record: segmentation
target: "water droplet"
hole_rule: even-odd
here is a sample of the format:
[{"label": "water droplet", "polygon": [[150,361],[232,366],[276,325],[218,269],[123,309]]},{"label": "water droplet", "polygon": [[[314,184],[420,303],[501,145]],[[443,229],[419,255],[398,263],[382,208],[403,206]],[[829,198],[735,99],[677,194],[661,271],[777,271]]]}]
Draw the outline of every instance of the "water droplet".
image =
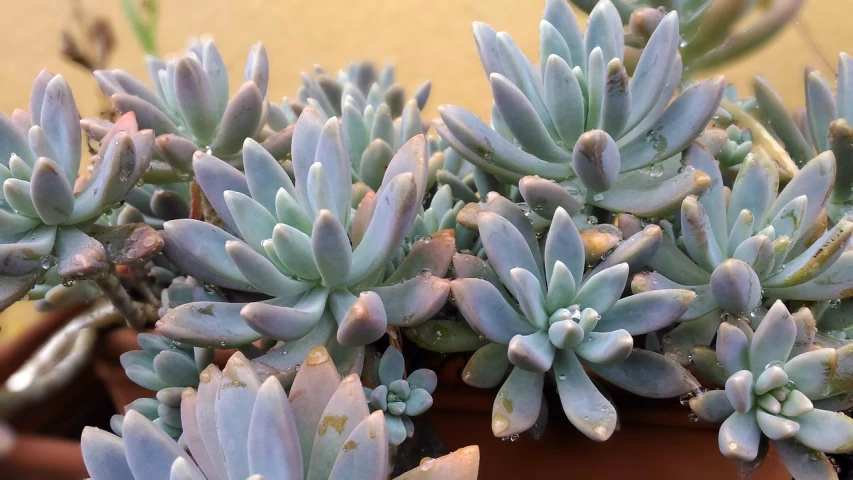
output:
[{"label": "water droplet", "polygon": [[728,443],[728,447],[730,451],[734,451],[738,449],[738,444],[734,441],[729,441]]},{"label": "water droplet", "polygon": [[833,299],[832,301],[831,299],[828,303],[829,308],[837,308],[840,306],[841,300],[839,299]]},{"label": "water droplet", "polygon": [[136,183],[136,187],[140,187],[144,186],[145,183],[143,178],[141,176],[140,178]]},{"label": "water droplet", "polygon": [[45,270],[49,270],[53,266],[56,264],[57,258],[53,255],[48,254],[40,257],[40,263],[41,267]]},{"label": "water droplet", "polygon": [[603,200],[604,198],[604,194],[602,193],[597,193],[593,195],[593,200],[597,202],[599,202]]},{"label": "water droplet", "polygon": [[659,178],[663,175],[664,171],[664,168],[662,164],[659,163],[654,165],[650,168],[649,175],[650,177],[655,178]]},{"label": "water droplet", "polygon": [[517,441],[519,439],[519,435],[518,434],[514,434],[510,436],[510,441],[513,442]]},{"label": "water droplet", "polygon": [[816,461],[820,459],[821,457],[821,452],[814,450],[810,450],[808,454],[808,458],[812,461]]},{"label": "water droplet", "polygon": [[765,370],[769,369],[775,366],[782,367],[784,366],[784,362],[780,361],[774,361],[765,365]]},{"label": "water droplet", "polygon": [[420,271],[420,275],[424,277],[428,278],[432,276],[432,272],[429,268],[425,268]]},{"label": "water droplet", "polygon": [[382,354],[378,351],[374,353],[374,358],[377,359],[381,358]]},{"label": "water droplet", "polygon": [[687,356],[688,364],[693,364],[694,360],[694,358],[692,354],[690,354]]},{"label": "water droplet", "polygon": [[679,401],[681,405],[685,406],[689,405],[691,399],[695,397],[695,393],[691,392],[690,392],[683,395],[679,398]]},{"label": "water droplet", "polygon": [[226,344],[226,342],[222,341],[220,344],[221,348],[225,348]]},{"label": "water droplet", "polygon": [[590,225],[596,225],[598,222],[597,216],[591,215],[587,217],[587,223]]},{"label": "water droplet", "polygon": [[584,416],[584,420],[587,421],[591,418],[588,416]]},{"label": "water droplet", "polygon": [[688,420],[691,422],[695,423],[699,422],[699,418],[696,414],[692,413],[689,413],[688,416]]},{"label": "water droplet", "polygon": [[558,378],[561,381],[565,381],[567,377],[565,376],[567,375],[561,374],[560,374]]},{"label": "water droplet", "polygon": [[22,297],[21,297],[20,301],[25,302],[29,300],[29,294],[26,294]]},{"label": "water droplet", "polygon": [[603,412],[607,412],[609,408],[608,406],[604,405],[600,407],[600,410]]},{"label": "water droplet", "polygon": [[61,284],[65,287],[69,288],[73,286],[75,282],[76,281],[72,278],[63,278],[61,282]]},{"label": "water droplet", "polygon": [[298,372],[301,368],[301,364],[297,363],[295,366],[295,371],[297,371]]},{"label": "water droplet", "polygon": [[673,343],[673,340],[671,336],[669,335],[664,335],[662,342],[667,345],[669,345]]},{"label": "water droplet", "polygon": [[430,459],[423,463],[420,467],[421,471],[427,471],[431,469],[434,465],[436,461],[434,460],[436,459]]},{"label": "water droplet", "polygon": [[421,238],[421,240],[424,244],[429,243],[433,240],[432,239],[431,235],[426,235]]}]

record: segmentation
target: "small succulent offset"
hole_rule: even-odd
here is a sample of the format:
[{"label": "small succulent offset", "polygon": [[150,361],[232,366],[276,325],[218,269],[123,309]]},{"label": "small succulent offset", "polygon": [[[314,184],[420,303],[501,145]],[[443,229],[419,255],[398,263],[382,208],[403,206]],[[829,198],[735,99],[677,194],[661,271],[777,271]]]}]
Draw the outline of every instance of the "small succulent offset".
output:
[{"label": "small succulent offset", "polygon": [[[386,480],[390,470],[388,437],[382,412],[370,414],[358,375],[351,375],[341,380],[327,351],[321,346],[309,351],[304,367],[297,375],[289,396],[276,378],[270,377],[262,382],[241,352],[234,354],[222,372],[212,364],[199,375],[198,390],[190,388],[183,391],[180,414],[184,428],[183,448],[137,411],[130,411],[124,420],[122,438],[94,428],[87,428],[82,435],[83,457],[92,480],[113,480],[292,479],[347,479]],[[463,480],[476,479],[480,453],[476,447],[468,447],[441,458],[431,460],[397,478],[405,480],[445,478]]]},{"label": "small succulent offset", "polygon": [[724,313],[737,316],[758,316],[765,297],[807,301],[831,300],[850,296],[853,279],[848,273],[851,256],[845,250],[853,228],[853,222],[845,218],[828,230],[821,212],[832,187],[836,169],[833,153],[825,152],[812,159],[777,195],[779,180],[776,165],[760,152],[747,156],[727,197],[717,164],[703,148],[695,146],[685,152],[684,162],[711,175],[711,187],[700,197],[689,196],[682,202],[679,237],[665,237],[658,252],[648,265],[655,271],[636,276],[632,282],[632,289],[636,292],[675,288],[689,288],[697,293],[697,298],[678,326],[663,337],[663,350],[685,364],[692,345],[710,345]]},{"label": "small succulent offset", "polygon": [[[708,178],[697,171],[678,171],[677,162],[667,162],[696,140],[714,114],[723,94],[724,84],[720,77],[695,83],[673,98],[682,75],[681,58],[678,54],[679,33],[678,14],[673,11],[664,18],[651,37],[630,79],[624,64],[624,37],[617,7],[608,0],[597,3],[590,16],[589,24],[583,36],[568,4],[560,0],[548,0],[540,27],[540,63],[538,67],[523,55],[508,34],[475,22],[474,33],[483,67],[490,80],[494,102],[490,128],[473,114],[457,106],[440,106],[441,121],[435,127],[444,140],[465,159],[500,182],[519,185],[521,194],[536,214],[542,206],[552,213],[555,204],[574,214],[586,203],[614,212],[630,212],[646,217],[657,217],[672,211],[685,196],[705,190]],[[580,179],[563,185],[568,193],[548,184],[548,179],[563,182]]]},{"label": "small succulent offset", "polygon": [[837,382],[849,383],[849,377],[836,372],[836,368],[850,368],[842,363],[841,353],[832,348],[816,348],[792,354],[798,337],[797,323],[781,301],[776,301],[754,332],[729,323],[722,323],[717,334],[716,356],[727,378],[724,390],[705,391],[690,399],[690,407],[700,419],[715,422],[723,421],[719,434],[720,451],[726,456],[742,462],[760,462],[767,451],[766,444],[768,438],[790,472],[797,478],[837,478],[831,464],[824,453],[841,453],[853,450],[853,419],[844,414],[820,409],[815,403],[839,386]]},{"label": "small succulent offset", "polygon": [[689,307],[696,294],[686,290],[662,290],[621,298],[630,270],[639,268],[653,254],[660,240],[660,230],[654,225],[630,238],[593,270],[584,276],[585,258],[580,234],[566,211],[560,208],[555,213],[541,254],[534,236],[532,244],[509,220],[491,212],[483,211],[478,220],[480,235],[490,265],[499,280],[498,284],[479,278],[462,278],[452,281],[451,290],[460,311],[471,326],[493,343],[478,350],[467,365],[462,377],[470,384],[485,386],[502,381],[507,369],[512,368],[495,401],[492,416],[492,429],[495,436],[508,437],[530,429],[539,417],[545,373],[553,371],[563,408],[569,420],[583,433],[594,440],[603,441],[611,436],[618,424],[615,408],[584,371],[584,366],[613,384],[639,395],[662,398],[678,396],[699,388],[698,382],[678,364],[658,354],[634,348],[633,336],[658,330],[675,322]]},{"label": "small succulent offset", "polygon": [[404,379],[405,368],[403,354],[393,346],[389,346],[381,358],[378,368],[379,379],[381,384],[373,389],[365,387],[365,394],[370,403],[371,409],[384,412],[388,435],[389,444],[397,446],[414,434],[414,425],[409,417],[420,415],[430,408],[433,402],[431,395],[437,386],[437,377],[433,371],[426,369],[420,369],[413,372]]}]

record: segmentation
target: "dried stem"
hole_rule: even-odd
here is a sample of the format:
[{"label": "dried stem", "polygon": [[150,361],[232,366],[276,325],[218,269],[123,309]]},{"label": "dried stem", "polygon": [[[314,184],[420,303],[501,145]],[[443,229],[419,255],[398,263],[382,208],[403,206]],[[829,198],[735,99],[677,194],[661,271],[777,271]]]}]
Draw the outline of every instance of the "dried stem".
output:
[{"label": "dried stem", "polygon": [[88,361],[96,341],[98,330],[107,326],[120,324],[122,315],[114,306],[102,299],[75,317],[60,330],[53,335],[31,358],[7,379],[6,383],[0,388],[0,417],[7,417],[26,404],[37,402],[54,394],[69,384]]},{"label": "dried stem", "polygon": [[110,301],[115,308],[125,317],[128,325],[132,328],[139,330],[143,328],[149,320],[154,321],[157,317],[156,310],[153,305],[137,303],[133,301],[113,272],[94,280],[98,287]]},{"label": "dried stem", "polygon": [[736,124],[741,128],[750,130],[754,147],[763,149],[767,154],[776,164],[780,174],[780,180],[789,181],[799,170],[797,166],[786,151],[772,135],[765,129],[763,125],[736,103],[723,98],[720,107],[728,112]]},{"label": "dried stem", "polygon": [[202,210],[202,198],[203,194],[199,185],[196,181],[190,181],[190,192],[191,198],[189,219],[201,220],[203,215]]}]

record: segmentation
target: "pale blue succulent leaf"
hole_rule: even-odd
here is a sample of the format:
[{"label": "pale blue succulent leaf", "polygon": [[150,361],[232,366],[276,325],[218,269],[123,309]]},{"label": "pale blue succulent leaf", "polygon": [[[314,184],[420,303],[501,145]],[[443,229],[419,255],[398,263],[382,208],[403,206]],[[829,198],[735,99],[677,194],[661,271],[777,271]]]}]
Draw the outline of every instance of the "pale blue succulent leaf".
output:
[{"label": "pale blue succulent leaf", "polygon": [[261,383],[249,362],[243,354],[238,352],[231,357],[222,372],[216,399],[215,415],[219,441],[224,455],[228,476],[232,478],[244,478],[250,475],[249,458],[247,454],[251,415]]},{"label": "pale blue succulent leaf", "polygon": [[833,465],[825,454],[815,454],[812,449],[804,445],[795,439],[791,438],[782,440],[773,441],[772,445],[790,474],[797,478],[804,478],[818,480],[833,480],[838,477]]},{"label": "pale blue succulent leaf", "polygon": [[384,353],[379,364],[379,379],[383,385],[389,385],[393,382],[402,379],[405,371],[404,359],[402,353],[393,346],[389,346]]},{"label": "pale blue succulent leaf", "polygon": [[407,378],[408,383],[414,388],[423,390],[430,394],[434,392],[437,385],[437,375],[432,370],[426,369],[417,369],[408,375]]},{"label": "pale blue succulent leaf", "polygon": [[663,355],[635,348],[624,361],[612,364],[598,364],[590,362],[583,363],[586,367],[607,381],[621,388],[638,395],[651,398],[668,398],[675,397],[694,390],[700,386],[691,374],[675,361]]},{"label": "pale blue succulent leaf", "polygon": [[129,467],[125,457],[123,441],[118,437],[108,432],[92,427],[86,427],[83,431],[81,438],[82,457],[91,480],[134,480],[134,476]]},{"label": "pale blue succulent leaf", "polygon": [[591,308],[599,312],[606,312],[616,304],[625,288],[629,272],[629,267],[627,263],[620,263],[604,269],[587,277],[582,284],[575,297],[574,302],[579,304],[584,308]]},{"label": "pale blue succulent leaf", "polygon": [[473,278],[455,279],[451,285],[451,292],[461,313],[469,324],[477,331],[492,341],[506,345],[517,334],[526,335],[535,332],[536,328],[510,306],[497,289],[489,281]]},{"label": "pale blue succulent leaf", "polygon": [[229,190],[246,195],[250,194],[245,175],[234,167],[219,159],[207,154],[198,154],[194,158],[192,163],[196,181],[199,185],[213,208],[227,226],[235,231],[239,230],[236,222],[225,200],[224,193]]},{"label": "pale blue succulent leaf", "polygon": [[700,393],[689,400],[689,404],[692,411],[702,420],[710,422],[722,422],[735,412],[727,398],[724,390],[711,390]]},{"label": "pale blue succulent leaf", "polygon": [[729,458],[741,461],[752,461],[757,457],[761,435],[761,431],[757,423],[755,412],[747,412],[745,413],[735,412],[722,423],[718,436],[718,442],[721,453]]},{"label": "pale blue succulent leaf", "polygon": [[129,411],[125,416],[122,427],[123,441],[125,448],[125,456],[129,467],[135,478],[169,478],[171,465],[176,458],[183,458],[189,462],[193,462],[187,455],[168,434],[158,428],[149,420],[135,411]]},{"label": "pale blue succulent leaf", "polygon": [[562,350],[557,353],[554,365],[554,373],[558,391],[563,409],[569,421],[585,435],[590,438],[597,441],[604,441],[612,435],[618,422],[615,409],[612,405],[589,378],[582,365],[573,351],[569,350]]},{"label": "pale blue succulent leaf", "polygon": [[343,445],[353,445],[357,447],[351,448],[344,447],[338,455],[329,474],[329,480],[357,480],[363,478],[386,478],[389,474],[388,444],[396,445],[403,442],[395,443],[391,433],[392,429],[390,426],[386,427],[386,416],[381,412],[374,412],[358,424],[348,437]]},{"label": "pale blue succulent leaf", "polygon": [[832,412],[824,410],[815,409],[794,418],[800,426],[799,432],[794,436],[799,442],[812,449],[827,453],[843,453],[849,451],[853,442],[853,419],[840,412]]},{"label": "pale blue succulent leaf", "polygon": [[493,405],[492,416],[492,433],[497,437],[506,437],[518,434],[529,429],[537,420],[541,406],[542,390],[544,383],[544,373],[527,371],[521,368],[515,367],[511,372],[498,393]]},{"label": "pale blue succulent leaf", "polygon": [[692,291],[680,289],[663,289],[638,293],[618,300],[609,308],[601,311],[601,318],[596,327],[596,331],[606,332],[624,329],[632,335],[640,335],[659,330],[676,322],[685,314],[696,296]]},{"label": "pale blue succulent leaf", "polygon": [[258,302],[248,304],[240,310],[241,317],[253,330],[272,338],[283,341],[291,341],[296,340],[306,335],[314,329],[320,320],[325,309],[329,293],[328,289],[321,287],[316,287],[306,292],[293,304],[294,298],[284,299],[279,304]]},{"label": "pale blue succulent leaf", "polygon": [[301,480],[303,476],[303,462],[301,449],[298,440],[297,429],[290,403],[280,382],[274,377],[270,377],[259,387],[252,411],[248,430],[247,449],[250,474],[259,474],[265,477],[286,480]]},{"label": "pale blue succulent leaf", "polygon": [[796,334],[796,325],[793,318],[781,301],[777,300],[764,317],[756,330],[751,342],[749,354],[750,366],[753,373],[760,374],[770,363],[787,361],[789,355],[793,347]]},{"label": "pale blue succulent leaf", "polygon": [[231,260],[226,250],[226,242],[239,240],[221,229],[209,223],[188,219],[170,220],[164,224],[164,240],[165,244],[163,251],[167,258],[187,274],[207,283],[213,284],[221,287],[242,290],[254,290],[245,277]]}]

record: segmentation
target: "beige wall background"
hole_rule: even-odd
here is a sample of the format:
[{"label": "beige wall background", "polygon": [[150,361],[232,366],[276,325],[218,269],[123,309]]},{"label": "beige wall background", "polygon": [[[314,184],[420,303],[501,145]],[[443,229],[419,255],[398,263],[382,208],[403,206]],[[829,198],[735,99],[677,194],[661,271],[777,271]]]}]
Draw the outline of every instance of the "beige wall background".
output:
[{"label": "beige wall background", "polygon": [[[433,92],[426,114],[433,117],[437,104],[455,103],[485,116],[491,103],[488,85],[479,63],[470,29],[471,21],[485,21],[497,29],[509,32],[525,53],[538,58],[538,24],[545,0],[298,0],[160,0],[161,16],[157,39],[160,53],[182,52],[190,37],[208,33],[213,35],[230,72],[232,90],[240,83],[246,55],[253,42],[264,41],[271,63],[270,96],[277,101],[296,92],[300,72],[309,70],[317,63],[336,71],[352,59],[393,60],[397,66],[397,79],[412,90],[425,78],[433,79]],[[8,115],[14,108],[27,108],[30,84],[42,67],[65,75],[72,87],[83,115],[97,114],[100,92],[88,72],[63,60],[59,52],[61,30],[71,25],[72,3],[64,0],[3,0],[0,21],[0,111]],[[853,51],[853,30],[850,26],[853,0],[808,0],[797,22],[759,51],[724,68],[721,72],[744,93],[749,92],[750,78],[759,73],[770,79],[792,109],[803,104],[803,68],[811,65],[833,79],[838,51]],[[141,51],[117,0],[78,0],[88,10],[110,19],[118,41],[110,66],[126,70],[148,82]],[[0,341],[22,326],[16,321],[31,315],[28,305],[17,305],[0,316]]]}]

